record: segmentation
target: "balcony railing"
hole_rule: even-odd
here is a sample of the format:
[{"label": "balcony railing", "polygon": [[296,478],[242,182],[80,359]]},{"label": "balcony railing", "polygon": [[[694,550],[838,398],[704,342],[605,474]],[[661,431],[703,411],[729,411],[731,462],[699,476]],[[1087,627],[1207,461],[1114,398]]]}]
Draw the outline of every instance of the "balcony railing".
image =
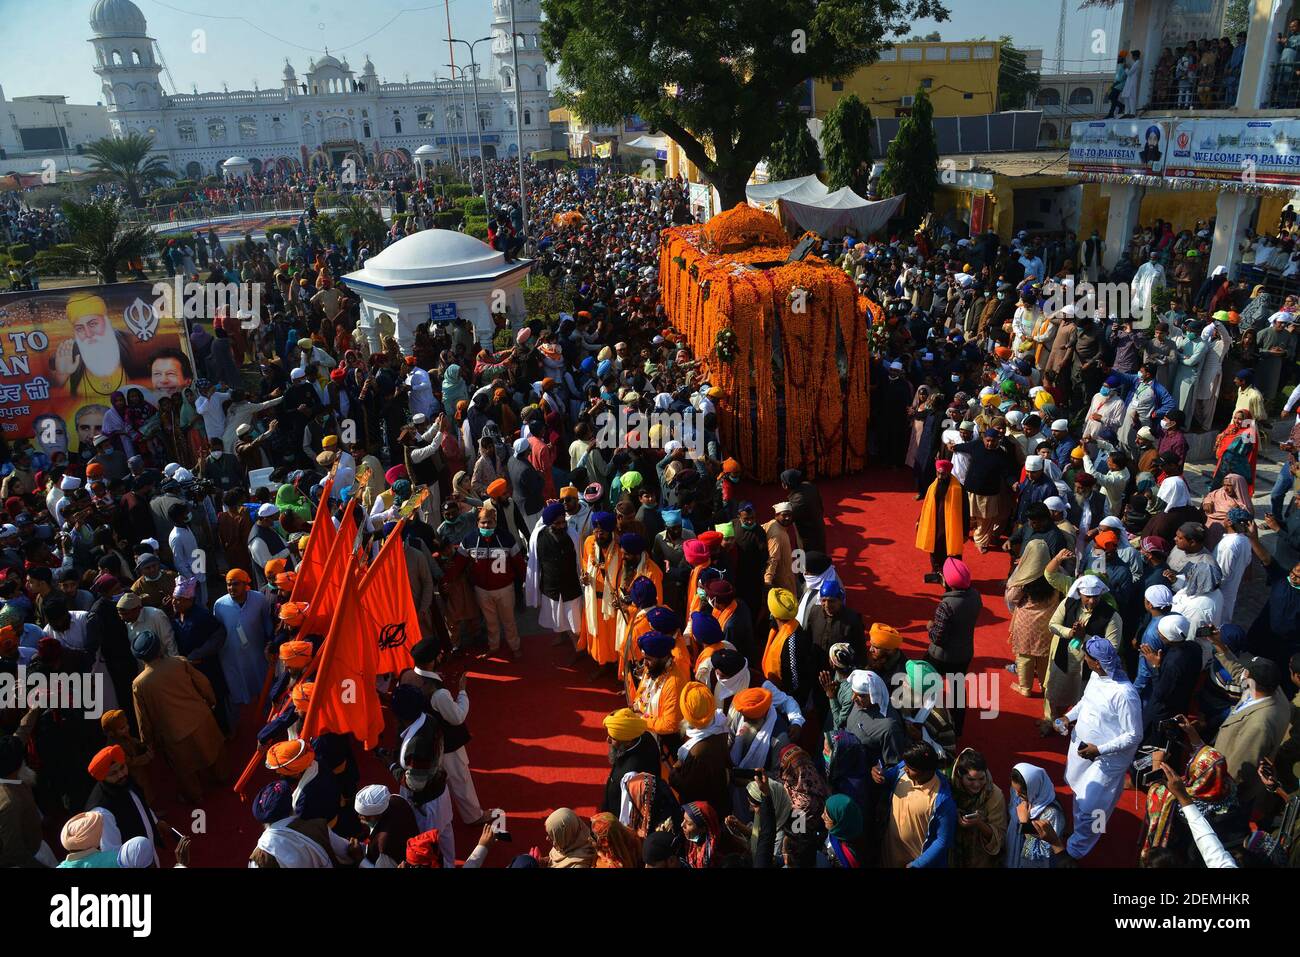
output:
[{"label": "balcony railing", "polygon": [[1276,109],[1293,109],[1300,105],[1300,60],[1289,62],[1279,62],[1273,65],[1271,72],[1268,97],[1263,105],[1267,108]]}]

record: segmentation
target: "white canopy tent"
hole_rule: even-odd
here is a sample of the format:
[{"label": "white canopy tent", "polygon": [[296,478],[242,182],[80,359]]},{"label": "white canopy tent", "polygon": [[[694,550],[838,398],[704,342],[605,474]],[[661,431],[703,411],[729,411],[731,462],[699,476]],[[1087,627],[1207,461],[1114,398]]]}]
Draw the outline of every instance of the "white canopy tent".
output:
[{"label": "white canopy tent", "polygon": [[813,202],[828,194],[828,189],[814,174],[793,179],[761,184],[754,184],[746,186],[746,195],[749,202],[753,205],[761,207],[771,207],[783,198],[805,202]]},{"label": "white canopy tent", "polygon": [[881,230],[891,218],[897,214],[905,197],[901,195],[875,202],[860,197],[846,186],[813,202],[802,202],[785,198],[779,200],[782,219],[824,237],[842,234],[851,229],[857,236],[865,238]]}]

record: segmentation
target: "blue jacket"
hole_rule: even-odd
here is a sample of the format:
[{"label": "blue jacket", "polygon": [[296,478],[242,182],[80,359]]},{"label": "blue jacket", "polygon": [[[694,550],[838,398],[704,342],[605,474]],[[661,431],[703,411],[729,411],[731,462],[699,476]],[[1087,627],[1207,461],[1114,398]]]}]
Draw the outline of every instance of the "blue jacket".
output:
[{"label": "blue jacket", "polygon": [[[956,826],[957,808],[953,798],[949,781],[942,773],[936,772],[939,782],[938,792],[933,804],[922,854],[911,863],[912,868],[946,868]],[[884,770],[885,786],[889,789],[891,805],[897,781],[905,769],[904,761]]]},{"label": "blue jacket", "polygon": [[[1151,420],[1142,425],[1150,425],[1169,413],[1176,405],[1175,399],[1167,389],[1157,381],[1152,380],[1151,387],[1156,397],[1156,403],[1150,416]],[[1136,373],[1132,374],[1116,372],[1114,374],[1123,378],[1128,402],[1130,405],[1136,393],[1139,377]]]}]

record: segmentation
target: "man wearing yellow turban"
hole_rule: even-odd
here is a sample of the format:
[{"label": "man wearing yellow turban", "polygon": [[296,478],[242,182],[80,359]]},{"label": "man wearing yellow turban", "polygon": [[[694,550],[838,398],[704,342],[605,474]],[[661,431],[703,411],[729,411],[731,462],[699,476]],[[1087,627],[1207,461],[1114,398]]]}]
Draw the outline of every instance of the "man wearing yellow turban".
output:
[{"label": "man wearing yellow turban", "polygon": [[624,707],[613,712],[602,719],[606,732],[610,772],[606,781],[600,811],[619,814],[621,802],[621,783],[625,775],[632,773],[647,773],[658,776],[660,772],[660,757],[658,745],[644,718],[630,708]]},{"label": "man wearing yellow turban", "polygon": [[667,755],[665,759],[669,767],[668,782],[683,804],[693,801],[707,802],[722,819],[730,812],[730,792],[727,774],[730,763],[729,725],[726,718],[717,708],[714,696],[704,684],[692,680],[682,688],[679,704],[686,725],[685,740],[675,754]]},{"label": "man wearing yellow turban", "polygon": [[797,617],[798,601],[793,592],[784,588],[772,588],[768,594],[767,604],[773,623],[761,660],[761,670],[765,678],[798,701],[807,700],[807,694],[816,678],[811,644]]}]

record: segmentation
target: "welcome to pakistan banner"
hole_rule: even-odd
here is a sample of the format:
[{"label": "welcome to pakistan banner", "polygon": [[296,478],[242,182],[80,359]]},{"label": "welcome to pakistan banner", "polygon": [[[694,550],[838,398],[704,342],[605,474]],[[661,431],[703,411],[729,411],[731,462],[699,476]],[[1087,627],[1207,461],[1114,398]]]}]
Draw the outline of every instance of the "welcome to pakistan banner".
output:
[{"label": "welcome to pakistan banner", "polygon": [[1102,120],[1074,122],[1071,126],[1069,169],[1087,178],[1121,181],[1135,178],[1146,185],[1158,185],[1161,178],[1300,188],[1300,119],[1214,119],[1144,120]]},{"label": "welcome to pakistan banner", "polygon": [[58,452],[71,456],[89,450],[110,406],[112,393],[137,389],[155,407],[162,396],[175,396],[192,384],[194,367],[188,341],[180,321],[168,314],[150,281],[0,294],[0,433],[8,440],[31,438],[48,455]]}]

